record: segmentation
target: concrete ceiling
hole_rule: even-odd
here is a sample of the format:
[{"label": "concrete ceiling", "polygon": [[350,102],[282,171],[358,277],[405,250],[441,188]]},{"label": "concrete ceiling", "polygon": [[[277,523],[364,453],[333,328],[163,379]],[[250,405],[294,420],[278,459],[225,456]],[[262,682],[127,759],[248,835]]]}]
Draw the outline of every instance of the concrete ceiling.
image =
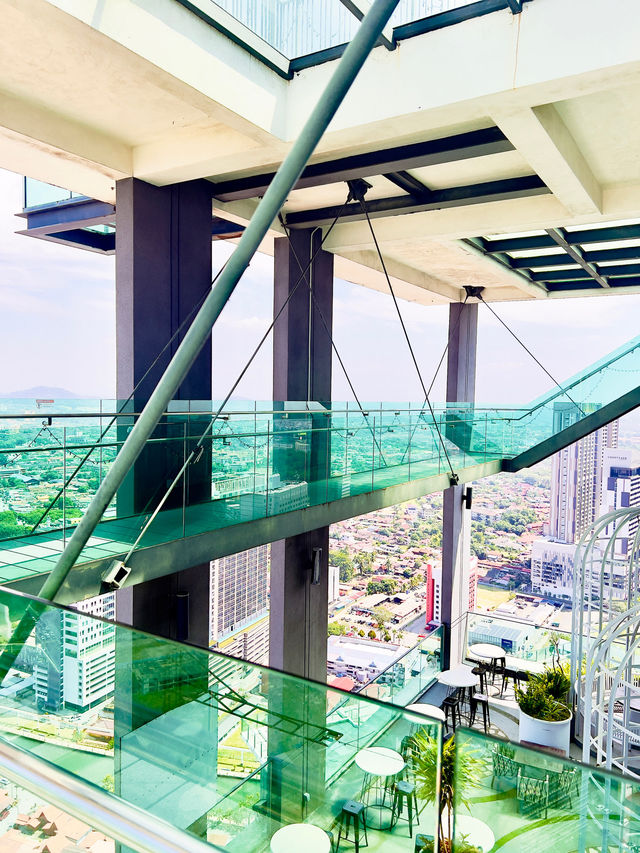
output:
[{"label": "concrete ceiling", "polygon": [[[548,293],[460,240],[495,233],[510,233],[640,217],[640,14],[636,0],[617,0],[615,13],[599,0],[570,0],[532,0],[518,17],[505,10],[403,41],[395,51],[376,48],[320,145],[313,163],[498,126],[514,149],[407,170],[429,190],[436,191],[536,175],[550,192],[421,210],[405,215],[377,213],[373,223],[391,272],[402,283],[402,297],[428,304],[463,299],[462,285],[484,286],[488,300],[546,298]],[[3,34],[0,55],[0,166],[113,203],[117,179],[132,176],[161,185],[199,177],[218,182],[270,171],[278,167],[336,64],[332,62],[306,69],[287,80],[174,0],[0,0]],[[325,245],[337,256],[337,273],[371,288],[384,287],[368,227],[361,221],[345,221],[335,227]],[[342,182],[292,191],[284,216],[343,203],[347,190]],[[246,223],[258,199],[223,202],[214,200],[215,213]],[[373,175],[368,200],[407,196],[399,187],[381,175]],[[280,232],[275,224],[270,239]]]}]

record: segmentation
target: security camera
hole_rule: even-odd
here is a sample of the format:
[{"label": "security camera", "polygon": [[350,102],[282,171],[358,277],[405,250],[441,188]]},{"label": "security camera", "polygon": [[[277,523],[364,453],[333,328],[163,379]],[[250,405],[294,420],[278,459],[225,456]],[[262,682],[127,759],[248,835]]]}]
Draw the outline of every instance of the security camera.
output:
[{"label": "security camera", "polygon": [[122,561],[115,560],[110,564],[109,568],[103,577],[101,586],[103,592],[116,590],[121,588],[123,584],[131,573],[131,568],[127,567]]}]

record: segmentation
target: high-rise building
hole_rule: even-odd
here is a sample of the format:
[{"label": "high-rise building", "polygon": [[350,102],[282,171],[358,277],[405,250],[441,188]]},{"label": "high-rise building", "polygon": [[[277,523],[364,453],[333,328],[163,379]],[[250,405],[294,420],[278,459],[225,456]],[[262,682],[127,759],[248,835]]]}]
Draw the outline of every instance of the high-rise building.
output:
[{"label": "high-rise building", "polygon": [[[553,458],[548,534],[551,539],[564,543],[577,543],[583,532],[598,516],[602,498],[602,476],[605,450],[618,447],[618,421],[614,421],[560,451]],[[554,406],[554,433],[571,425],[580,414],[572,403],[561,403]]]},{"label": "high-rise building", "polygon": [[[601,516],[616,510],[640,505],[640,467],[631,465],[632,455],[629,450],[608,450],[605,454],[605,461],[602,488],[602,503],[600,509]],[[614,521],[602,531],[602,535],[608,539],[617,531],[615,547],[617,556],[627,556],[633,540],[638,530],[638,518],[634,518],[619,531]]]},{"label": "high-rise building", "polygon": [[36,643],[40,650],[34,669],[36,703],[41,710],[55,711],[65,708],[83,711],[108,698],[113,693],[115,668],[115,626],[89,617],[96,616],[111,620],[115,619],[116,598],[115,593],[108,593],[78,603],[75,607],[78,613],[62,611],[48,611],[40,617],[36,629]]},{"label": "high-rise building", "polygon": [[328,603],[330,604],[339,599],[340,594],[339,591],[339,566],[329,565],[328,570]]},{"label": "high-rise building", "polygon": [[268,606],[269,578],[269,545],[262,545],[255,548],[214,560],[210,562],[211,583],[210,628],[209,635],[211,647],[219,649],[228,654],[258,663],[267,663],[269,639]]}]

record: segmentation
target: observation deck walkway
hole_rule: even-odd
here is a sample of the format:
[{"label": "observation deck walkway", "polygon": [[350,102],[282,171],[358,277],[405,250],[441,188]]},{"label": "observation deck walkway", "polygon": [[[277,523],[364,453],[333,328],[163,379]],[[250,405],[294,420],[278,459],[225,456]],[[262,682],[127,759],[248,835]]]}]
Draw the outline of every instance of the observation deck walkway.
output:
[{"label": "observation deck walkway", "polygon": [[[527,468],[636,407],[640,401],[639,373],[640,335],[549,393],[522,408],[481,407],[468,404],[449,404],[434,409],[412,404],[357,404],[271,403],[228,408],[212,422],[217,410],[215,402],[176,402],[164,418],[74,567],[57,599],[66,604],[97,593],[111,560],[127,557],[131,584],[174,572],[202,562],[445,489],[453,482],[466,483],[503,471]],[[0,404],[0,466],[7,523],[0,525],[0,583],[35,593],[58,558],[84,507],[105,475],[137,415],[130,405],[122,407],[114,401],[68,401],[67,408],[54,411],[14,400]],[[202,445],[194,461],[181,470],[196,444]],[[11,511],[18,520],[11,529]]]}]

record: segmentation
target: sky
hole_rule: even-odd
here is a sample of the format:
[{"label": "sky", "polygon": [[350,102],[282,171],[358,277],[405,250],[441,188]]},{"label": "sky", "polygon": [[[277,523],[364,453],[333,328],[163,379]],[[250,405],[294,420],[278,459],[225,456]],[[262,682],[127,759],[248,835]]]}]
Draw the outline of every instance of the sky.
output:
[{"label": "sky", "polygon": [[[14,215],[22,209],[22,178],[0,169],[0,305],[2,320],[0,394],[41,385],[61,387],[86,397],[113,397],[115,393],[115,259],[15,234],[25,223]],[[640,295],[495,304],[494,308],[558,381],[564,380],[634,336],[640,327]],[[389,296],[336,279],[334,290],[334,339],[361,401],[420,401],[421,387]],[[213,364],[214,398],[224,397],[271,321],[273,259],[257,254],[222,314],[213,334]],[[479,320],[476,399],[483,403],[514,404],[529,401],[550,388],[552,382],[481,304]],[[446,342],[448,307],[429,307],[399,302],[427,387],[431,381]],[[248,399],[271,399],[271,342],[269,338],[235,393]],[[334,359],[334,400],[353,399],[339,365]],[[220,267],[233,247],[223,243],[213,243],[214,272]],[[435,402],[444,398],[444,371],[442,367],[432,395]]]}]

